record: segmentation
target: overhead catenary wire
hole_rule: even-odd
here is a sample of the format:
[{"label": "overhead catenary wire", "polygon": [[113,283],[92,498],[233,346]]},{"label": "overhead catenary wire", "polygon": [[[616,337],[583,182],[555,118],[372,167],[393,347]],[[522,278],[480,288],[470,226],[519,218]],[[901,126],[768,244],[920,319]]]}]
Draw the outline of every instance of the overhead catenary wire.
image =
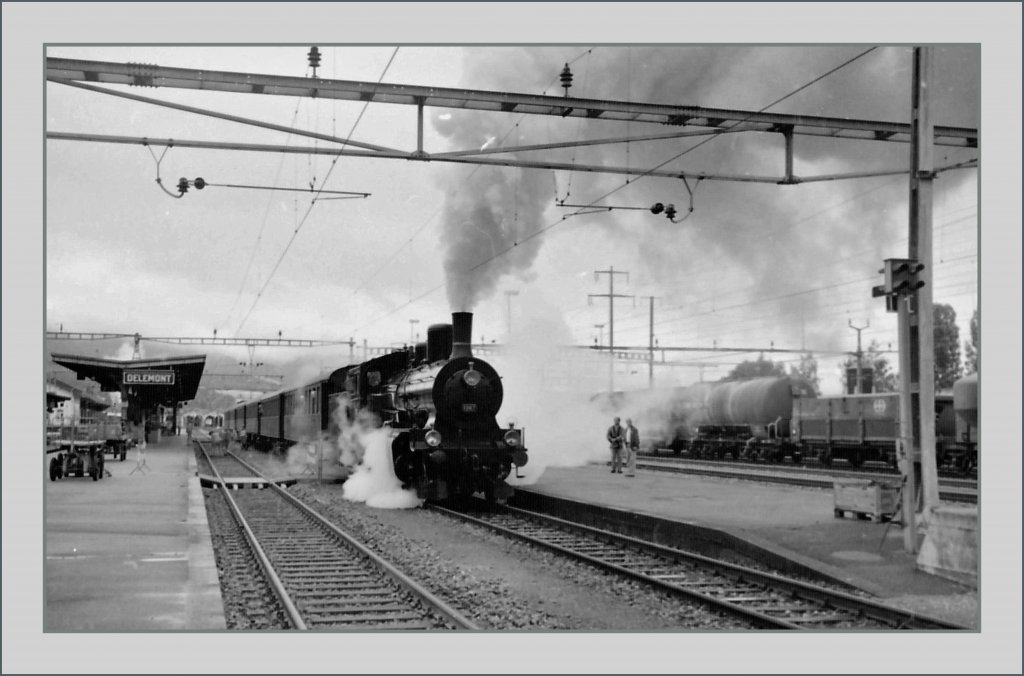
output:
[{"label": "overhead catenary wire", "polygon": [[[239,286],[239,290],[223,324],[228,325],[237,305],[243,294],[245,285],[260,245],[268,220],[274,197],[271,195],[266,203],[257,236]],[[279,158],[278,165],[272,183],[276,185],[280,178],[285,159],[283,155]],[[301,100],[297,100],[292,119],[292,127],[296,126]],[[286,140],[290,140],[290,134]]]},{"label": "overhead catenary wire", "polygon": [[[395,250],[362,281],[354,289],[351,296],[355,296],[358,292],[367,287],[372,280],[404,251],[406,247],[410,247],[423,230],[434,220],[443,208],[443,205],[436,208],[432,214],[424,220],[414,233]],[[521,114],[498,141],[498,145],[502,144],[519,126],[529,115]],[[590,48],[569,61],[570,65],[592,52],[594,48]],[[555,76],[544,89],[542,93],[546,94],[559,78]],[[472,177],[481,169],[482,165],[475,165],[467,177]]]},{"label": "overhead catenary wire", "polygon": [[[569,214],[538,229],[491,256],[463,270],[462,273],[472,273],[496,259],[515,251],[519,245],[542,236],[562,223],[573,214]],[[761,108],[749,117],[737,121],[735,125],[741,125],[756,114],[760,113],[802,91],[808,87],[844,68],[875,50],[877,47],[870,47],[792,91]],[[358,331],[396,313],[414,303],[436,292],[445,286],[441,283],[427,290],[405,303],[399,305],[365,323],[355,330]],[[719,137],[715,135],[703,140],[639,174],[634,183],[642,178]],[[592,208],[594,205],[628,186],[621,185],[590,201],[586,208]]]},{"label": "overhead catenary wire", "polygon": [[[257,293],[252,305],[239,325],[235,332],[240,332],[272,280],[299,233],[307,221],[317,201],[313,199],[302,218],[293,231],[292,235],[264,283]],[[352,137],[370,103],[369,99],[364,104],[345,139],[342,143],[343,150],[348,139]],[[339,160],[343,156],[339,154],[334,157],[317,193],[323,190]],[[377,86],[381,83],[399,51],[399,47],[395,47],[387,63],[382,70],[381,74],[377,81]]]},{"label": "overhead catenary wire", "polygon": [[[538,230],[501,251],[467,269],[467,272],[475,271],[493,260],[514,250],[518,245],[535,237],[543,235],[547,231],[556,226],[561,221],[557,221]],[[875,48],[871,48],[859,54],[811,81],[801,87],[778,99],[761,109],[761,112],[828,76],[843,67],[871,52]],[[371,325],[428,296],[434,293],[443,287],[443,283],[434,287],[417,296],[385,313],[369,321],[360,328]],[[653,168],[656,169],[681,156],[686,153],[691,151],[716,137],[711,137],[703,142],[696,145],[678,154]],[[593,201],[598,201],[617,191],[620,187]],[[821,289],[809,291],[803,293],[812,293],[821,291]],[[967,164],[975,164],[976,160],[970,160]],[[884,185],[871,189],[866,192],[883,187]],[[742,124],[742,120],[736,124]],[[644,177],[642,175],[637,178]]]}]

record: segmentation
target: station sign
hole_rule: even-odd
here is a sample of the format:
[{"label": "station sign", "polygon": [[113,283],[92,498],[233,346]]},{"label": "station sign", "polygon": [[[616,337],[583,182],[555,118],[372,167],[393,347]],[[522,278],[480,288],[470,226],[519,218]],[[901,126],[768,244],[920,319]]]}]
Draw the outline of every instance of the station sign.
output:
[{"label": "station sign", "polygon": [[130,370],[123,372],[123,384],[128,385],[175,385],[175,374],[174,370],[168,371],[142,370]]}]

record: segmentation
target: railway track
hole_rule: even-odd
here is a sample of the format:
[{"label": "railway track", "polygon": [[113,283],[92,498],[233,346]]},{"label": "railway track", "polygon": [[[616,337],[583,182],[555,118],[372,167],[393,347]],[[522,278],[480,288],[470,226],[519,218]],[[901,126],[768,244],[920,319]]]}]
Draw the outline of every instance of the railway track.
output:
[{"label": "railway track", "polygon": [[366,631],[479,629],[474,624],[389,563],[272,482],[264,482],[259,488],[229,489],[220,472],[221,466],[232,472],[244,470],[254,477],[260,477],[260,472],[232,454],[211,456],[200,441],[201,461],[220,483],[219,487],[241,529],[270,586],[278,598],[292,628],[302,630]]},{"label": "railway track", "polygon": [[962,626],[897,609],[860,597],[757,570],[662,546],[536,513],[509,507],[472,513],[431,506],[433,510],[648,584],[670,594],[682,596],[746,620],[757,628],[796,630],[965,630]]},{"label": "railway track", "polygon": [[[831,489],[836,479],[859,479],[891,482],[900,478],[899,474],[841,470],[834,468],[756,464],[740,462],[698,460],[646,453],[638,455],[637,467],[654,471],[669,472],[729,478],[739,478],[790,485],[797,485]],[[939,498],[951,502],[978,503],[977,480],[944,478],[940,482]]]}]

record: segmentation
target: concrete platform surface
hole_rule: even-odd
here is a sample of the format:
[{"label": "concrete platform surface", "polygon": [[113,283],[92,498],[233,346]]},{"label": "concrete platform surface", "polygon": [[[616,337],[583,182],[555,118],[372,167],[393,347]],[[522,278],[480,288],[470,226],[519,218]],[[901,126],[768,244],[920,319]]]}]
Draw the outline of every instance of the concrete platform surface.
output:
[{"label": "concrete platform surface", "polygon": [[126,461],[106,460],[105,469],[111,474],[96,482],[87,477],[45,481],[45,515],[44,632],[136,632],[182,630],[205,631],[226,629],[216,566],[194,456],[182,435],[146,445],[143,467],[137,448],[129,451]]},{"label": "concrete platform surface", "polygon": [[669,475],[639,469],[635,478],[610,473],[607,465],[593,464],[575,468],[547,468],[536,483],[523,488],[549,495],[597,503],[616,508],[720,530],[790,558],[879,596],[888,603],[970,627],[979,626],[978,590],[918,569],[915,555],[905,551],[902,525],[834,517],[834,492],[829,489],[778,485],[734,479],[673,474]]}]

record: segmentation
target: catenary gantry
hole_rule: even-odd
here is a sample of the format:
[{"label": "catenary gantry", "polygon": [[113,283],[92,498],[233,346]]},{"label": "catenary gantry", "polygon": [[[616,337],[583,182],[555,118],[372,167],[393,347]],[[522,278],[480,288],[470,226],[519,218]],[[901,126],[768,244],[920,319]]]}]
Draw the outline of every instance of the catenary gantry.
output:
[{"label": "catenary gantry", "polygon": [[[836,180],[907,173],[906,169],[877,170],[822,176],[796,176],[793,170],[794,137],[802,135],[833,139],[909,143],[914,130],[910,123],[725,109],[696,106],[551,96],[506,92],[178,68],[148,64],[104,62],[47,57],[46,78],[52,82],[264,128],[281,128],[270,123],[159,100],[95,84],[153,88],[163,87],[262,95],[289,96],[416,106],[417,142],[415,149],[403,150],[291,128],[289,133],[341,143],[341,148],[302,147],[229,142],[49,132],[48,139],[281,153],[322,154],[487,165],[674,178],[788,184]],[[721,174],[657,167],[641,170],[636,168],[553,162],[546,159],[525,159],[513,153],[592,145],[746,132],[776,133],[783,138],[785,170],[782,176],[756,176],[749,174]],[[426,152],[423,145],[424,107],[455,109],[642,123],[685,128],[681,131],[528,145]],[[935,145],[977,149],[979,133],[973,128],[934,125],[932,134]],[[936,172],[976,165],[976,159],[935,168]]]},{"label": "catenary gantry", "polygon": [[[650,123],[665,125],[724,128],[740,122],[751,131],[772,132],[867,140],[910,142],[911,124],[905,123],[709,108],[693,106],[605,100],[438,87],[178,68],[146,64],[105,62],[58,58],[46,58],[46,77],[52,81],[78,81],[153,87],[163,87],[270,95],[307,97],[420,106]],[[977,131],[971,128],[935,126],[936,145],[977,147]]]}]

